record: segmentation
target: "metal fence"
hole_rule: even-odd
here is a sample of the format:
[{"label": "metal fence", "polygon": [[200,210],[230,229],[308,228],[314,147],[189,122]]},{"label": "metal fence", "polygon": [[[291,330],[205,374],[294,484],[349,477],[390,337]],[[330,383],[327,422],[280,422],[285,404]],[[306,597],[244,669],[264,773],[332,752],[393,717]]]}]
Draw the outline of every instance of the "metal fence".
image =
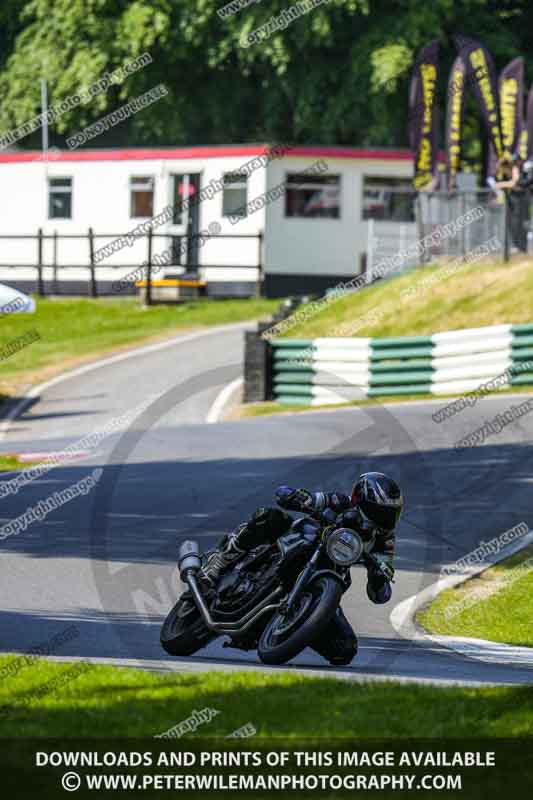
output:
[{"label": "metal fence", "polygon": [[[501,256],[504,256],[506,220],[506,206],[503,192],[499,197],[489,190],[451,192],[419,193],[416,202],[417,227],[421,239],[446,226],[450,229],[457,225],[456,232],[449,235],[445,235],[437,246],[424,252],[423,263],[441,257],[457,258],[465,256],[479,246],[496,237],[501,244]],[[471,215],[479,208],[479,217],[469,220],[467,215]]]},{"label": "metal fence", "polygon": [[[522,193],[524,202],[517,201],[502,192],[497,195],[489,189],[454,192],[407,193],[411,200],[411,214],[404,215],[403,221],[376,219],[368,219],[367,276],[368,283],[383,274],[382,265],[387,265],[385,271],[393,274],[408,270],[444,258],[464,258],[478,247],[495,238],[501,245],[499,255],[506,260],[513,248],[525,250],[525,244],[529,227],[529,197]],[[401,194],[404,207],[406,195],[405,189]],[[439,236],[431,237],[437,231]]]},{"label": "metal fence", "polygon": [[[147,304],[151,302],[151,288],[156,272],[159,277],[174,272],[176,277],[185,270],[187,276],[203,277],[207,270],[243,270],[250,275],[246,282],[255,288],[249,294],[262,294],[264,276],[263,267],[263,234],[199,234],[179,236],[167,233],[155,233],[150,229],[145,233],[135,235],[136,242],[146,239],[144,257],[137,258],[138,250],[130,262],[115,263],[97,262],[95,254],[104,239],[108,243],[128,234],[97,234],[90,228],[83,234],[44,233],[41,228],[34,234],[0,234],[0,252],[5,253],[3,242],[14,242],[12,261],[0,261],[0,270],[8,270],[9,281],[18,288],[36,291],[39,296],[51,294],[87,295],[93,297],[115,294],[118,290],[112,286],[132,276],[124,293],[131,294],[135,292],[137,280],[144,280],[147,284],[144,292]],[[255,249],[255,259],[250,259],[251,263],[240,263],[230,257],[220,261],[214,260],[210,263],[198,263],[197,257],[200,247],[219,241],[250,240],[249,254]],[[84,242],[84,248],[75,247],[76,256],[62,260],[59,255],[62,243],[67,243]],[[166,249],[173,254],[163,266],[154,251],[157,239],[165,239]],[[30,242],[34,257],[24,258],[16,250],[18,244]],[[31,288],[23,284],[28,284],[28,279],[21,279],[21,271],[35,270]],[[74,280],[68,277],[74,270],[86,272],[85,280]],[[190,258],[191,252],[196,258],[191,262]],[[209,257],[209,247],[205,254]],[[24,247],[25,255],[29,248]]]}]

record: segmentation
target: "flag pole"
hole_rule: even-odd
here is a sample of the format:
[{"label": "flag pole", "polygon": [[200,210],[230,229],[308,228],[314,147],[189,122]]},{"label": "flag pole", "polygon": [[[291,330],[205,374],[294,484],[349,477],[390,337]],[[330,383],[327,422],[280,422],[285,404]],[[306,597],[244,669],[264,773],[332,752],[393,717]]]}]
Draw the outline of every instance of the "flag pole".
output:
[{"label": "flag pole", "polygon": [[41,94],[42,128],[41,126],[42,134],[42,146],[43,158],[46,159],[48,151],[48,120],[47,115],[48,109],[47,86],[45,78],[40,79]]}]

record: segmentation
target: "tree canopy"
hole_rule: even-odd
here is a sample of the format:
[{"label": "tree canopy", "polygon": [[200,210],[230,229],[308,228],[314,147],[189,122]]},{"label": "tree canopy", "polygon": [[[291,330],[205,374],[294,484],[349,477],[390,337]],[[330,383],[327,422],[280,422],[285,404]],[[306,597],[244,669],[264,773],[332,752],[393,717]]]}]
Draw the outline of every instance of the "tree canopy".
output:
[{"label": "tree canopy", "polygon": [[[442,75],[440,97],[444,106],[447,75],[455,54],[451,36],[458,32],[481,39],[491,51],[499,69],[518,54],[526,57],[526,78],[533,81],[533,59],[527,59],[533,28],[533,4],[528,0],[434,0],[430,3],[406,0],[326,0],[265,40],[243,47],[243,38],[294,4],[297,0],[262,0],[224,19],[216,13],[228,0],[4,0],[0,14],[0,33],[3,46],[0,61],[0,132],[4,133],[40,113],[40,78],[47,80],[50,105],[55,105],[146,51],[152,55],[153,63],[61,116],[51,125],[51,144],[63,145],[65,138],[162,82],[170,93],[98,139],[97,145],[196,144],[266,141],[363,146],[407,146],[407,96],[411,69],[417,52],[434,37],[442,42]],[[26,148],[39,142],[37,132],[19,143]],[[477,121],[468,117],[467,133],[477,136]]]}]

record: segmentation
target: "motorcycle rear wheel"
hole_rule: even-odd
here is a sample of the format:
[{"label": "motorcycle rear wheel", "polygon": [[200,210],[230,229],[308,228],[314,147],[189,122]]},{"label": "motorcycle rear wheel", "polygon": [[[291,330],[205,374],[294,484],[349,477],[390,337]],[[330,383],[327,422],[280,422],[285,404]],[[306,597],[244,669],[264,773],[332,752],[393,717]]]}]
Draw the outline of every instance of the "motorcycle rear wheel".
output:
[{"label": "motorcycle rear wheel", "polygon": [[335,613],[340,601],[343,589],[339,581],[328,575],[322,575],[312,582],[302,595],[298,607],[289,618],[277,612],[264,630],[258,645],[258,654],[262,662],[270,665],[286,663],[301,652],[322,633]]},{"label": "motorcycle rear wheel", "polygon": [[206,626],[189,593],[181,597],[168,614],[161,628],[160,641],[163,648],[168,654],[175,656],[190,656],[207,645],[216,636]]}]

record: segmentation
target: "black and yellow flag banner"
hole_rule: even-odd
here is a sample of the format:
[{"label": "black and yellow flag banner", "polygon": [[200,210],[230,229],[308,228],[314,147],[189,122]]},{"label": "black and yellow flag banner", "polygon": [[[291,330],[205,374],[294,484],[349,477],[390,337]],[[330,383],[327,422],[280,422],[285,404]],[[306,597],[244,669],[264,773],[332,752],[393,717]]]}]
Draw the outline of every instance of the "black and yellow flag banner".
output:
[{"label": "black and yellow flag banner", "polygon": [[456,181],[460,166],[463,132],[465,100],[466,66],[463,60],[459,55],[452,66],[448,84],[447,99],[446,140],[446,161],[448,189],[452,191],[456,186]]},{"label": "black and yellow flag banner", "polygon": [[500,114],[503,150],[505,155],[510,157],[513,153],[518,152],[523,125],[524,63],[523,58],[519,57],[510,62],[500,74],[499,83]]},{"label": "black and yellow flag banner", "polygon": [[529,91],[527,105],[527,124],[524,125],[525,131],[525,136],[524,132],[521,145],[522,157],[524,157],[523,153],[525,149],[525,157],[528,160],[533,160],[533,84]]},{"label": "black and yellow flag banner", "polygon": [[503,154],[503,145],[501,131],[496,72],[493,60],[487,48],[478,41],[458,35],[455,40],[459,53],[466,65],[467,77],[477,99],[487,132],[489,142],[492,147],[497,159],[501,158]]},{"label": "black and yellow flag banner", "polygon": [[436,188],[438,177],[437,167],[438,157],[438,121],[437,116],[436,93],[438,79],[439,41],[435,40],[425,47],[421,52],[416,62],[411,82],[409,100],[409,139],[415,162],[414,187],[418,189],[427,188]]},{"label": "black and yellow flag banner", "polygon": [[[523,157],[525,142],[524,118],[523,111],[524,77],[524,61],[520,57],[515,59],[504,68],[500,74],[498,85],[499,95],[499,105],[503,153],[504,158],[510,159],[513,154],[517,153]],[[498,162],[492,143],[490,147],[489,174],[494,176],[498,175]]]}]

